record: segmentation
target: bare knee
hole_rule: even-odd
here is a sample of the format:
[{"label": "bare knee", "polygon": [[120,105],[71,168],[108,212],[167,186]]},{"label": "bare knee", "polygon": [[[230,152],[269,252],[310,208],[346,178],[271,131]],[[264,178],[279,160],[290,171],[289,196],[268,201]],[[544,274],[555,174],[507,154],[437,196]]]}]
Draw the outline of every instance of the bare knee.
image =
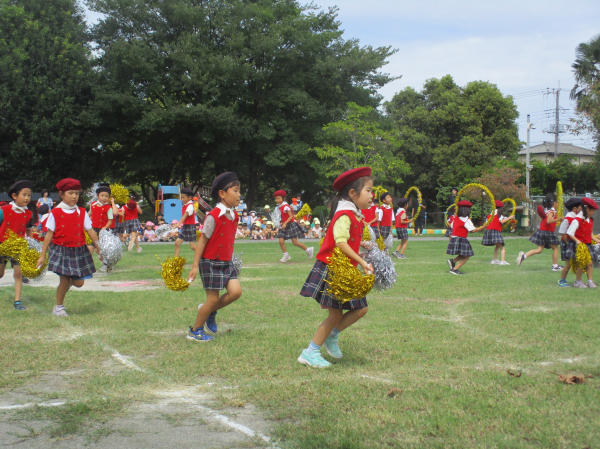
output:
[{"label": "bare knee", "polygon": [[81,288],[84,284],[85,281],[83,280],[73,280],[72,283],[73,286],[77,288]]},{"label": "bare knee", "polygon": [[364,317],[367,313],[368,311],[368,307],[363,307],[365,308],[359,309],[357,310],[357,314],[359,318],[360,318]]}]

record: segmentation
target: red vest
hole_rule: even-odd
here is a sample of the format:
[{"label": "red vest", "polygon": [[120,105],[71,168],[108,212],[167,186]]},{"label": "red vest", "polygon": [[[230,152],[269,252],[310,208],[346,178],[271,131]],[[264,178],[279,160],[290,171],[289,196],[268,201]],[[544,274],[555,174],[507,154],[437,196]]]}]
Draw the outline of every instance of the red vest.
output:
[{"label": "red vest", "polygon": [[[502,224],[500,222],[500,217],[498,213],[497,212],[494,216],[494,217],[490,223],[487,227],[488,230],[496,230],[501,232],[502,228]],[[486,218],[489,219],[489,216]]]},{"label": "red vest", "polygon": [[393,211],[392,207],[387,208],[382,206],[380,209],[382,210],[383,214],[382,213],[382,218],[380,224],[380,226],[390,226],[391,228],[392,222],[392,217]]},{"label": "red vest", "polygon": [[547,223],[548,213],[553,212],[556,217],[556,213],[555,211],[548,211],[545,217],[542,221],[540,225],[540,230],[546,231],[555,232],[556,224],[556,222],[549,224]]},{"label": "red vest", "polygon": [[69,214],[59,208],[53,209],[51,212],[55,221],[55,229],[52,241],[55,245],[66,247],[78,247],[86,245],[84,225],[86,209],[79,207],[80,215],[78,216],[76,211]]},{"label": "red vest", "polygon": [[453,224],[455,220],[456,216],[455,215],[451,215],[448,219],[449,220],[447,220],[450,226],[449,227],[449,228],[453,228]]},{"label": "red vest", "polygon": [[575,237],[581,242],[587,244],[592,244],[593,219],[588,222],[584,219],[576,216],[575,220],[578,220],[579,226],[575,233]]},{"label": "red vest", "polygon": [[215,228],[212,235],[208,240],[201,257],[208,259],[224,261],[230,261],[232,258],[235,236],[239,219],[237,212],[236,212],[233,220],[230,220],[224,216],[218,216],[221,211],[217,206],[208,215],[212,216],[215,222]]},{"label": "red vest", "polygon": [[107,224],[108,220],[108,211],[113,207],[109,204],[101,205],[97,202],[91,205],[91,209],[92,217],[91,215],[92,225],[93,228],[103,228]]},{"label": "red vest", "polygon": [[7,238],[7,231],[10,229],[19,236],[23,237],[26,234],[27,226],[32,217],[32,213],[30,210],[26,209],[25,213],[20,213],[13,211],[11,204],[1,207],[3,214],[3,220],[0,226],[0,242],[4,242]]},{"label": "red vest", "polygon": [[365,223],[368,223],[372,221],[375,217],[375,213],[377,206],[374,205],[367,209],[361,209],[361,212],[363,215]]},{"label": "red vest", "polygon": [[138,218],[138,214],[137,205],[132,209],[128,208],[130,207],[124,206],[124,220],[126,221],[133,220]]},{"label": "red vest", "polygon": [[283,204],[279,207],[281,218],[281,224],[282,224],[287,221],[289,217],[287,212],[284,213],[284,209],[285,207],[289,207],[289,208],[292,213],[292,220],[288,223],[296,222],[295,217],[293,213],[293,210],[289,204]]},{"label": "red vest", "polygon": [[[571,217],[565,216],[564,219],[565,220],[568,222],[567,231],[568,229],[575,217]],[[568,242],[569,238],[567,234],[565,234],[567,233],[563,234],[561,238],[564,242]]]},{"label": "red vest", "polygon": [[396,228],[408,228],[408,224],[407,223],[403,224],[400,221],[404,219],[402,217],[406,217],[404,218],[405,221],[407,216],[405,210],[402,210],[402,212],[400,212],[400,215],[396,215],[396,219],[395,224],[396,224]]},{"label": "red vest", "polygon": [[47,228],[46,224],[49,216],[49,214],[46,218],[41,220],[42,230],[43,233],[47,232]]},{"label": "red vest", "polygon": [[[327,264],[329,263],[332,252],[335,247],[335,241],[333,233],[333,230],[335,223],[339,217],[345,215],[349,217],[351,222],[350,231],[350,238],[347,243],[358,255],[364,226],[364,222],[359,222],[353,211],[340,211],[335,214],[330,224],[320,249],[316,257],[320,261]],[[351,263],[355,266],[357,266],[357,262],[351,259]]]},{"label": "red vest", "polygon": [[468,234],[468,232],[465,226],[465,222],[463,222],[460,218],[456,217],[453,222],[452,236],[461,237],[467,238]]},{"label": "red vest", "polygon": [[[183,223],[185,225],[187,225],[192,224],[190,225],[195,225],[195,218],[194,214],[192,214],[185,219]],[[191,204],[193,208],[193,202],[191,203],[182,205],[182,216],[185,214],[187,207]]]}]

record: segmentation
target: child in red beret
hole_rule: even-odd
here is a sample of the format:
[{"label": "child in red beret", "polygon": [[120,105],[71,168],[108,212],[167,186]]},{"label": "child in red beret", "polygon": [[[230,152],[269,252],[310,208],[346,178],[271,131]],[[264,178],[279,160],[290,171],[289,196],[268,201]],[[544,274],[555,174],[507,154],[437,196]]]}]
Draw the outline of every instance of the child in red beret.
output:
[{"label": "child in red beret", "polygon": [[[501,233],[503,224],[514,219],[514,216],[504,217],[501,213],[501,209],[505,206],[502,201],[496,200],[495,203],[496,208],[493,212],[494,217],[486,229],[481,243],[485,246],[494,246],[494,255],[491,264],[500,265],[511,265],[505,261],[505,245],[503,237]],[[501,255],[501,260],[498,260],[498,254],[499,250]],[[486,221],[491,217],[489,214]]]},{"label": "child in red beret", "polygon": [[124,215],[124,233],[129,234],[130,238],[127,250],[132,251],[134,244],[138,253],[142,251],[138,241],[138,232],[141,227],[141,224],[138,217],[142,212],[142,210],[137,202],[132,197],[129,202],[123,207]]},{"label": "child in red beret", "polygon": [[314,265],[300,293],[304,297],[314,298],[323,308],[328,310],[328,317],[321,323],[308,347],[299,355],[298,362],[305,365],[321,368],[327,368],[332,364],[323,358],[320,351],[323,345],[330,356],[336,359],[342,359],[342,353],[338,345],[339,333],[353,324],[366,315],[368,308],[366,297],[353,299],[342,304],[328,290],[329,270],[328,266],[332,252],[337,246],[354,266],[360,265],[366,273],[372,273],[373,267],[358,255],[365,222],[360,210],[367,209],[372,199],[373,180],[370,176],[372,170],[368,167],[361,167],[341,174],[333,184],[333,188],[338,191],[331,204],[331,221]]},{"label": "child in red beret", "polygon": [[[583,268],[578,269],[576,275],[576,282],[572,285],[576,288],[597,288],[593,280],[593,263],[597,258],[597,249],[592,242],[600,243],[600,239],[593,235],[593,216],[598,207],[597,203],[592,198],[583,198],[581,204],[581,210],[569,226],[567,233],[568,237],[574,242],[576,246],[580,244],[585,244],[593,260],[586,266],[587,284],[582,283]],[[575,249],[575,259],[577,259],[577,253]]]},{"label": "child in red beret", "polygon": [[484,229],[484,226],[476,228],[469,217],[472,205],[469,201],[459,201],[457,205],[458,207],[457,218],[453,221],[452,235],[447,250],[447,254],[458,256],[453,259],[448,259],[447,262],[450,269],[450,273],[456,275],[464,275],[459,269],[474,255],[472,247],[467,237],[469,232],[478,232]]},{"label": "child in red beret", "polygon": [[285,240],[291,239],[293,245],[305,251],[305,252],[310,260],[313,256],[314,248],[308,248],[303,244],[298,242],[298,238],[304,238],[304,232],[300,226],[296,221],[292,210],[289,204],[285,201],[286,197],[286,192],[283,190],[279,190],[274,193],[275,201],[280,211],[281,219],[279,234],[279,242],[283,255],[283,256],[280,262],[284,263],[291,259],[291,257],[287,251]]},{"label": "child in red beret", "polygon": [[98,244],[98,237],[92,226],[92,222],[85,209],[79,206],[81,186],[79,181],[71,178],[67,178],[60,181],[56,186],[62,201],[51,212],[46,223],[47,231],[38,265],[43,265],[45,258],[45,254],[49,251],[49,263],[48,270],[58,274],[60,278],[56,296],[58,302],[51,313],[56,316],[69,317],[63,304],[67,292],[72,285],[78,288],[82,287],[86,279],[91,279],[95,269],[92,256],[86,245],[85,232],[89,235],[95,248],[100,252]]},{"label": "child in red beret", "polygon": [[408,225],[414,221],[414,219],[408,219],[406,212],[406,207],[409,201],[408,198],[400,198],[398,201],[399,208],[398,209],[395,216],[395,221],[396,231],[397,237],[400,242],[397,248],[393,253],[394,256],[400,259],[406,259],[406,256],[404,254],[406,250],[408,242]]}]

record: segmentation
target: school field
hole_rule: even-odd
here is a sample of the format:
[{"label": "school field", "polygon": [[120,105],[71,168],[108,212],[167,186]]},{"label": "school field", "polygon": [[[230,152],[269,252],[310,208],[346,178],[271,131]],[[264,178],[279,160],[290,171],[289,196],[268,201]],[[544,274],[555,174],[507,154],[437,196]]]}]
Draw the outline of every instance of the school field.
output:
[{"label": "school field", "polygon": [[[444,240],[411,238],[405,260],[395,260],[400,279],[391,291],[370,294],[368,316],[341,334],[340,346],[345,356],[330,369],[317,371],[295,361],[326,314],[313,300],[299,297],[299,290],[312,265],[301,251],[290,246],[291,261],[283,266],[277,242],[236,242],[237,252],[243,251],[242,299],[217,314],[219,333],[213,343],[195,343],[184,338],[204,297],[200,278],[184,293],[171,292],[161,285],[158,260],[172,253],[173,245],[145,245],[142,254],[128,253],[110,276],[95,276],[92,291],[70,291],[65,304],[70,318],[53,318],[54,289],[25,286],[23,300],[27,312],[12,310],[13,291],[8,274],[0,283],[0,366],[0,440],[10,448],[141,447],[247,448],[254,447],[305,448],[600,448],[600,291],[557,288],[558,273],[552,273],[550,251],[526,260],[521,268],[514,263],[518,251],[533,248],[526,238],[507,240],[509,266],[490,266],[492,250],[472,239],[476,255],[463,269],[467,276],[448,275]],[[559,381],[559,374],[591,374],[583,384],[568,385]],[[181,252],[191,261],[192,253],[187,247]]]}]

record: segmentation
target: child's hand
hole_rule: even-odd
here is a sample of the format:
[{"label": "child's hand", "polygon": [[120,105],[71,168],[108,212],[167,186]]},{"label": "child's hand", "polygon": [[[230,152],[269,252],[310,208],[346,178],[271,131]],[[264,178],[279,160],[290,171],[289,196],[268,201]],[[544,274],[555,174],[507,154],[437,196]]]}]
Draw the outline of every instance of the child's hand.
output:
[{"label": "child's hand", "polygon": [[194,281],[197,275],[198,271],[198,267],[194,265],[188,274],[187,281],[188,279],[188,283],[190,283]]},{"label": "child's hand", "polygon": [[282,229],[285,229],[286,227],[286,223],[283,223],[282,225]]},{"label": "child's hand", "polygon": [[366,275],[373,274],[373,266],[365,261],[363,260],[360,264],[360,265],[363,269]]},{"label": "child's hand", "polygon": [[39,258],[37,262],[37,263],[36,267],[41,268],[45,262],[45,256],[43,253]]}]

